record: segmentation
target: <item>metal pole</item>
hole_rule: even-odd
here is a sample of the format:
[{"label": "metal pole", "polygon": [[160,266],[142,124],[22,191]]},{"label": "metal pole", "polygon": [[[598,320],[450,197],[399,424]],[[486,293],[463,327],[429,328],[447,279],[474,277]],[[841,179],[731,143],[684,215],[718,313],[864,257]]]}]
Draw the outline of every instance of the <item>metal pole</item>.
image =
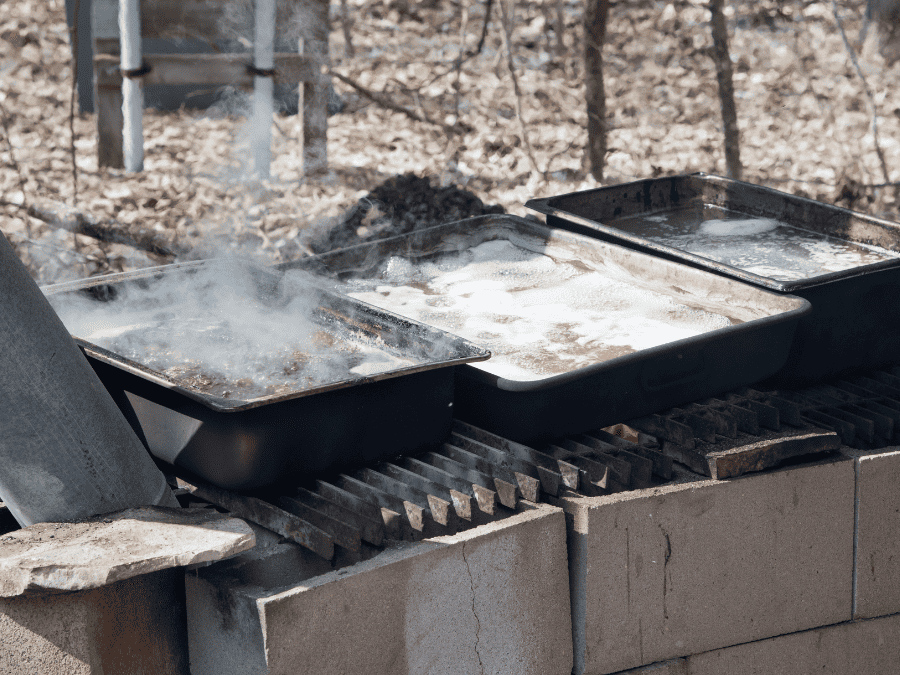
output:
[{"label": "metal pole", "polygon": [[120,66],[123,76],[122,88],[123,134],[123,150],[125,169],[129,172],[138,172],[143,170],[143,136],[142,127],[143,93],[139,76],[129,75],[140,70],[142,65],[139,0],[119,0],[119,23],[121,54]]},{"label": "metal pole", "polygon": [[271,152],[271,128],[273,112],[273,94],[274,84],[272,74],[261,74],[260,71],[272,71],[274,67],[274,43],[276,8],[275,0],[255,0],[255,22],[254,63],[257,73],[254,78],[254,93],[251,123],[251,151],[253,159],[253,171],[262,180],[270,177]]}]

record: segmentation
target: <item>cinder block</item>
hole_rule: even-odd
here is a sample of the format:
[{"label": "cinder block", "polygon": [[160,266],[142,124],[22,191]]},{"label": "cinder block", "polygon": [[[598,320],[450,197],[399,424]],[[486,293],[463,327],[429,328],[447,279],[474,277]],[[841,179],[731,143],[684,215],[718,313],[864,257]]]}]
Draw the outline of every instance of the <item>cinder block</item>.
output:
[{"label": "cinder block", "polygon": [[608,673],[851,619],[853,549],[854,461],[845,459],[720,481],[707,480],[594,498],[567,498],[560,501],[568,513],[575,673]]},{"label": "cinder block", "polygon": [[90,590],[60,593],[31,593],[12,598],[0,598],[0,672],[4,675],[108,675],[112,673],[119,675],[188,675],[186,624],[182,569],[166,569]]},{"label": "cinder block", "polygon": [[214,565],[186,578],[192,675],[282,673],[313,672],[320,675],[354,673],[405,674],[410,673],[498,673],[568,675],[573,667],[564,516],[561,510],[545,504],[453,536],[432,538],[416,543],[398,543],[368,560],[278,588],[242,583],[233,565]]},{"label": "cinder block", "polygon": [[900,612],[900,451],[895,450],[891,452],[861,457],[857,460],[858,504],[857,548],[855,578],[854,618],[875,617]]},{"label": "cinder block", "polygon": [[896,615],[841,624],[788,635],[714,651],[689,657],[685,673],[693,675],[896,675],[900,670],[900,615]]}]

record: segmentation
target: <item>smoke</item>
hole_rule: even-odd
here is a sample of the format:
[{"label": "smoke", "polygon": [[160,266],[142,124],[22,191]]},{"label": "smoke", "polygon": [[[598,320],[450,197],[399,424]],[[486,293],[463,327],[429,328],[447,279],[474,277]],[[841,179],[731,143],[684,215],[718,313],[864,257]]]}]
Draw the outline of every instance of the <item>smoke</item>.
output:
[{"label": "smoke", "polygon": [[432,344],[423,349],[399,349],[389,335],[382,336],[352,329],[352,316],[345,322],[323,296],[323,289],[309,275],[295,272],[280,278],[251,264],[231,260],[168,271],[152,278],[106,286],[108,293],[49,292],[49,300],[71,334],[211,395],[244,400],[283,394],[418,365],[436,348]]},{"label": "smoke", "polygon": [[262,226],[263,216],[267,213],[271,190],[279,190],[277,175],[264,182],[255,174],[252,159],[252,140],[259,122],[254,123],[252,116],[252,94],[233,87],[226,87],[221,91],[217,101],[204,113],[204,117],[229,120],[233,130],[231,142],[220,149],[218,164],[203,166],[201,171],[226,197],[220,207],[212,209],[196,226],[189,243],[191,253],[180,256],[180,261],[225,257],[250,258],[260,265],[268,265],[284,259],[285,254],[296,253],[290,248],[281,251],[270,239]]},{"label": "smoke", "polygon": [[[276,3],[276,24],[275,51],[297,53],[300,39],[308,40],[313,37],[314,30],[327,30],[327,28],[310,25],[315,22],[306,19],[309,15],[309,7],[304,11],[304,3],[290,2],[281,0]],[[218,32],[233,51],[252,50],[254,37],[255,15],[254,1],[250,0],[231,0],[222,7],[222,13],[217,25]]]},{"label": "smoke", "polygon": [[92,240],[84,237],[78,250],[73,247],[73,239],[76,235],[61,229],[50,229],[44,234],[34,239],[21,232],[11,232],[5,233],[15,249],[18,256],[38,284],[58,283],[88,277],[101,271],[107,271],[111,268],[116,271],[153,266],[154,262],[142,252],[125,245],[107,245],[105,251],[96,248]]}]

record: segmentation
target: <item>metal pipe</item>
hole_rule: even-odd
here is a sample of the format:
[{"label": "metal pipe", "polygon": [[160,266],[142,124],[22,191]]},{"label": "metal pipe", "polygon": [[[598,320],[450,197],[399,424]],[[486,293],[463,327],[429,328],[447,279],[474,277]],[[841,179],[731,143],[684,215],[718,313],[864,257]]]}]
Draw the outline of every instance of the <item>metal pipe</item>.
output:
[{"label": "metal pipe", "polygon": [[274,83],[271,74],[259,74],[264,71],[272,72],[274,64],[275,0],[255,0],[255,11],[254,67],[257,73],[254,78],[254,92],[251,123],[251,151],[253,159],[253,172],[259,179],[268,179],[270,175],[271,155],[271,133],[272,117],[274,112],[273,99]]},{"label": "metal pipe", "polygon": [[119,0],[119,22],[121,53],[120,68],[124,76],[122,84],[123,138],[123,153],[125,168],[127,172],[138,172],[143,170],[143,133],[142,126],[143,96],[142,85],[139,77],[127,75],[140,70],[142,65],[139,0]]}]

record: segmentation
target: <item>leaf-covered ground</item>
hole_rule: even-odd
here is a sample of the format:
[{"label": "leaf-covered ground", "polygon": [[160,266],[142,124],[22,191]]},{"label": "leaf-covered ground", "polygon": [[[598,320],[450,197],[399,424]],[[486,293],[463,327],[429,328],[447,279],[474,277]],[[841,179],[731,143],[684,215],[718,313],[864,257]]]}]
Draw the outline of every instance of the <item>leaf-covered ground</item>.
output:
[{"label": "leaf-covered ground", "polygon": [[[246,105],[246,96],[232,93],[214,111],[145,112],[145,171],[139,174],[97,168],[95,116],[77,114],[74,121],[79,193],[75,199],[69,129],[71,66],[63,0],[0,1],[0,194],[3,230],[37,279],[46,282],[167,262],[122,245],[103,244],[50,227],[25,215],[23,207],[52,199],[73,204],[90,215],[175,232],[199,257],[232,250],[274,261],[304,254],[309,239],[385,179],[405,172],[433,176],[436,185],[456,185],[522,216],[526,199],[597,186],[583,164],[586,119],[582,82],[581,3],[564,0],[565,29],[558,34],[556,4],[510,0],[512,48],[521,94],[522,123],[504,53],[498,2],[482,54],[453,69],[454,58],[477,45],[486,3],[448,0],[350,0],[354,56],[347,57],[337,6],[332,7],[331,57],[333,69],[404,106],[447,124],[463,123],[473,130],[461,136],[377,106],[337,81],[334,86],[347,103],[345,111],[328,119],[329,173],[305,180],[298,145],[299,119],[288,115],[275,117],[273,179],[262,183],[249,178],[245,158],[246,119],[234,113]],[[830,0],[729,0],[727,7],[746,180],[897,220],[900,202],[886,182],[875,148],[871,105],[839,33]],[[708,12],[702,0],[621,0],[613,3],[604,54],[610,130],[607,183],[695,170],[724,174],[724,156]],[[887,69],[869,39],[858,59],[877,108],[878,135],[891,181],[900,181],[900,64]],[[837,4],[850,41],[856,40],[862,22],[863,0],[843,0]]]}]

